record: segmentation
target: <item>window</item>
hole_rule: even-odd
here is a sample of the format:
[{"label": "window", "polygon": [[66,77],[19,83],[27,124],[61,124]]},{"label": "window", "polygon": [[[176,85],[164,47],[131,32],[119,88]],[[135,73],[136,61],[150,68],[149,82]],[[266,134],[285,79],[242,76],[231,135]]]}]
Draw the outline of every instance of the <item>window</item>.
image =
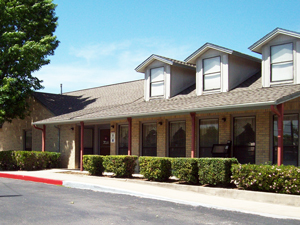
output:
[{"label": "window", "polygon": [[118,142],[118,154],[121,155],[127,155],[128,153],[128,125],[119,125],[119,129]]},{"label": "window", "polygon": [[234,125],[233,130],[234,128],[233,134],[234,132],[233,143],[233,157],[237,158],[240,163],[255,163],[255,142],[256,138],[255,123],[255,117],[238,117],[234,118]]},{"label": "window", "polygon": [[169,127],[169,156],[172,157],[185,157],[186,155],[186,133],[185,122],[183,121],[178,121],[174,122],[170,122]]},{"label": "window", "polygon": [[142,125],[142,155],[145,156],[157,156],[157,130],[156,123],[148,123]]},{"label": "window", "polygon": [[221,78],[220,80],[221,75],[220,56],[206,59],[203,60],[203,89],[204,91],[209,90],[213,90],[220,89],[221,83]]},{"label": "window", "polygon": [[164,95],[164,68],[162,67],[158,67],[160,68],[155,68],[150,70],[150,95],[151,97],[162,96]]},{"label": "window", "polygon": [[284,44],[275,46],[271,46],[271,80],[272,82],[288,80],[292,80],[293,78],[293,45],[294,44],[290,43],[288,44]]},{"label": "window", "polygon": [[25,150],[30,151],[32,150],[32,131],[30,130],[26,130],[28,131],[24,131],[24,138],[25,136],[24,140],[25,140],[24,146]]},{"label": "window", "polygon": [[211,151],[214,144],[218,144],[219,142],[219,124],[218,119],[203,119],[205,120],[200,120],[199,124],[200,134],[200,157],[212,157]]},{"label": "window", "polygon": [[83,142],[84,144],[84,154],[86,155],[90,155],[94,154],[93,143],[94,137],[93,139],[94,130],[91,128],[84,128],[84,135],[83,139],[84,138]]},{"label": "window", "polygon": [[[299,127],[298,114],[291,114],[289,115],[284,115],[283,120],[283,164],[286,165],[293,165],[298,166],[298,156],[299,134]],[[277,160],[278,138],[278,118],[275,114],[274,118],[273,135],[273,163],[277,165]]]}]

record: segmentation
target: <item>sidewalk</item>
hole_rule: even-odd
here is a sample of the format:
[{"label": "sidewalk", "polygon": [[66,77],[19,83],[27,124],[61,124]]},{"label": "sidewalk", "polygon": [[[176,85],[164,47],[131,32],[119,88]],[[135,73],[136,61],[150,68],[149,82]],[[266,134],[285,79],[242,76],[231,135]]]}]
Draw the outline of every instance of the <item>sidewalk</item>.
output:
[{"label": "sidewalk", "polygon": [[248,213],[277,218],[287,218],[300,220],[300,196],[268,193],[257,192],[229,189],[205,187],[179,184],[145,181],[141,179],[123,179],[104,177],[88,176],[86,172],[74,171],[59,169],[51,169],[53,170],[31,171],[0,171],[0,177],[12,178],[58,185],[63,185],[68,187],[123,194],[168,201],[196,206],[200,206]]}]

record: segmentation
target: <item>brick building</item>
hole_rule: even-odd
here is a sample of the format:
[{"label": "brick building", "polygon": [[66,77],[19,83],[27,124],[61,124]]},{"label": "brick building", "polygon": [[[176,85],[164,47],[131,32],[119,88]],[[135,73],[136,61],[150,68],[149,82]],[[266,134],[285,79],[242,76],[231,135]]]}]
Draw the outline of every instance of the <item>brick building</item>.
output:
[{"label": "brick building", "polygon": [[[83,154],[97,154],[104,155],[129,154],[142,156],[197,157],[212,157],[211,149],[214,144],[225,144],[229,139],[232,143],[229,152],[230,156],[235,157],[242,163],[264,163],[270,161],[277,164],[277,150],[283,149],[283,164],[300,165],[299,144],[300,80],[300,33],[277,28],[252,45],[249,49],[262,55],[260,59],[226,48],[209,43],[206,43],[183,61],[176,60],[153,54],[137,67],[135,71],[145,73],[145,79],[66,93],[62,95],[35,93],[32,99],[33,103],[31,117],[23,121],[15,120],[10,124],[5,123],[0,132],[0,150],[19,149],[38,150],[42,148],[42,133],[44,133],[45,151],[61,151],[64,167],[79,168],[81,160],[80,153],[82,148]],[[32,128],[31,123],[44,131]]]}]

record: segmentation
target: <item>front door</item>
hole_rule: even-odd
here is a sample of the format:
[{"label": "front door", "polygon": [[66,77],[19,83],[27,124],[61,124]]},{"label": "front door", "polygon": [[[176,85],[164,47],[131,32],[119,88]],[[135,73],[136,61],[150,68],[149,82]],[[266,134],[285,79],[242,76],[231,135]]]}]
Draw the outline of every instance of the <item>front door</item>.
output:
[{"label": "front door", "polygon": [[99,140],[100,138],[100,145],[99,143],[100,149],[100,155],[110,155],[110,129],[100,129],[99,136],[100,136]]},{"label": "front door", "polygon": [[240,164],[241,163],[250,163],[254,164],[255,162],[255,141],[256,137],[255,126],[255,118],[254,116],[252,117],[235,117],[234,120],[234,125],[233,152],[233,157],[237,158]]}]

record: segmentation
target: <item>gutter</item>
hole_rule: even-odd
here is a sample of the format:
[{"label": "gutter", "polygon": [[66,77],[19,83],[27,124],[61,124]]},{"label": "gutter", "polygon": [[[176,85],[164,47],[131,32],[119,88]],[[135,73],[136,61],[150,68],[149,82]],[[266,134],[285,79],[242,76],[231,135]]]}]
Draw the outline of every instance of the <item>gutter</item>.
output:
[{"label": "gutter", "polygon": [[226,105],[213,107],[199,108],[195,108],[179,110],[165,111],[153,112],[149,113],[129,114],[122,115],[116,116],[101,117],[89,118],[78,118],[70,120],[45,121],[45,122],[41,121],[32,123],[34,125],[55,124],[71,124],[78,123],[82,121],[87,122],[91,121],[108,120],[122,119],[123,118],[125,119],[129,117],[133,117],[135,118],[149,116],[157,116],[173,114],[181,114],[193,112],[201,112],[215,110],[234,109],[238,108],[257,107],[269,106],[278,104],[277,101],[267,101],[269,102],[250,103],[235,105]]}]

